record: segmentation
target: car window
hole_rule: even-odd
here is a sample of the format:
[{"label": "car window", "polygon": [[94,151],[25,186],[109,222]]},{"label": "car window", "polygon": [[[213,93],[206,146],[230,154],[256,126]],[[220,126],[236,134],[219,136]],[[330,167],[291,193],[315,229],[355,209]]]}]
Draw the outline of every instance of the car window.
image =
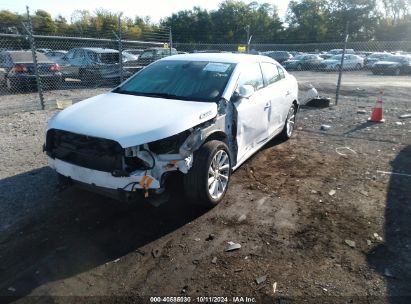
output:
[{"label": "car window", "polygon": [[238,86],[245,85],[251,85],[253,86],[255,91],[259,90],[260,89],[265,86],[264,85],[263,78],[260,66],[257,62],[252,64],[248,64],[244,66],[243,71],[240,76],[237,84]]},{"label": "car window", "polygon": [[261,65],[265,81],[266,81],[267,85],[269,85],[278,81],[281,79],[277,65],[269,63],[262,63]]},{"label": "car window", "polygon": [[285,77],[285,73],[283,68],[279,66],[277,66],[281,80],[282,79],[286,78]]},{"label": "car window", "polygon": [[141,54],[139,58],[144,59],[146,59],[154,57],[154,53],[155,51],[153,50],[149,50],[151,51],[145,51]]}]

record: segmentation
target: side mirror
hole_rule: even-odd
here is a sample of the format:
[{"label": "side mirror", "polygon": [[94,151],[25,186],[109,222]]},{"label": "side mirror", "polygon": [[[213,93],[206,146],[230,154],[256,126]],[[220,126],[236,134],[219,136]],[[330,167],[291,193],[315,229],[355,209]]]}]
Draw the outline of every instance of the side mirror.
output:
[{"label": "side mirror", "polygon": [[252,96],[255,91],[253,86],[251,85],[241,85],[235,90],[232,97],[232,101],[237,101],[243,98],[248,98]]}]

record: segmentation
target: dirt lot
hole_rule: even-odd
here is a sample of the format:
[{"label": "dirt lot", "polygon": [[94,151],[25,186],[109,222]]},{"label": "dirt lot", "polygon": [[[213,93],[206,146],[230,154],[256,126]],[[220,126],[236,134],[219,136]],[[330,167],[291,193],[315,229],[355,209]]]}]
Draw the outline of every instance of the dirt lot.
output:
[{"label": "dirt lot", "polygon": [[[198,302],[197,296],[227,297],[228,302],[233,303],[233,296],[249,297],[268,303],[411,303],[411,200],[411,176],[383,174],[377,171],[411,174],[411,119],[399,119],[398,115],[411,112],[409,77],[375,77],[368,81],[357,73],[346,74],[339,106],[323,109],[300,109],[299,128],[293,138],[287,142],[273,141],[235,172],[226,199],[212,210],[202,210],[185,202],[181,197],[178,185],[169,202],[157,208],[144,203],[126,204],[75,188],[58,189],[56,176],[46,165],[46,158],[41,151],[45,123],[54,111],[35,111],[0,116],[0,156],[2,161],[0,175],[0,293],[0,303],[13,301],[43,303],[77,303],[82,300],[101,302],[133,303],[139,299],[149,302],[148,296],[190,296],[192,302]],[[314,78],[308,72],[296,73],[303,89],[312,83],[322,95],[334,96],[336,73],[320,73]],[[380,86],[385,86],[384,114],[387,121],[383,124],[366,123]],[[240,243],[242,248],[231,253],[223,251],[228,241]],[[331,124],[329,131],[320,131],[320,124]],[[267,280],[257,285],[256,279],[265,275]],[[358,109],[365,110],[368,114],[357,114]],[[89,296],[80,298],[66,296]],[[37,297],[46,295],[54,298]]]}]

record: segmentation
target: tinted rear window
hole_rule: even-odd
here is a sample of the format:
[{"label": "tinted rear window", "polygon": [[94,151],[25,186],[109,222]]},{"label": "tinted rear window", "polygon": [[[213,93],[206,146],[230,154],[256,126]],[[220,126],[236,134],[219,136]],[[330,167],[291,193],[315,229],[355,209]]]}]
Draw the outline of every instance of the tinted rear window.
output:
[{"label": "tinted rear window", "polygon": [[[11,52],[9,53],[11,57],[13,62],[18,63],[33,63],[32,53],[28,51],[26,52]],[[36,53],[37,57],[37,61],[40,62],[52,62],[42,53],[37,53],[39,52]]]},{"label": "tinted rear window", "polygon": [[112,64],[119,63],[119,53],[99,53],[100,61],[102,63],[108,64]]}]

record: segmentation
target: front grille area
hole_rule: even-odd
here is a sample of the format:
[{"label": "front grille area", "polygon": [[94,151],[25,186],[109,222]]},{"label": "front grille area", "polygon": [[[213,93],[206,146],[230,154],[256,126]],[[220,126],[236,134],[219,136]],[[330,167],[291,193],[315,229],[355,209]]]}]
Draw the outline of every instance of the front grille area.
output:
[{"label": "front grille area", "polygon": [[117,142],[110,140],[92,137],[55,129],[52,129],[47,132],[46,143],[46,151],[48,156],[62,160],[78,166],[105,172],[112,172],[115,170],[123,170],[123,160],[124,150]]}]

